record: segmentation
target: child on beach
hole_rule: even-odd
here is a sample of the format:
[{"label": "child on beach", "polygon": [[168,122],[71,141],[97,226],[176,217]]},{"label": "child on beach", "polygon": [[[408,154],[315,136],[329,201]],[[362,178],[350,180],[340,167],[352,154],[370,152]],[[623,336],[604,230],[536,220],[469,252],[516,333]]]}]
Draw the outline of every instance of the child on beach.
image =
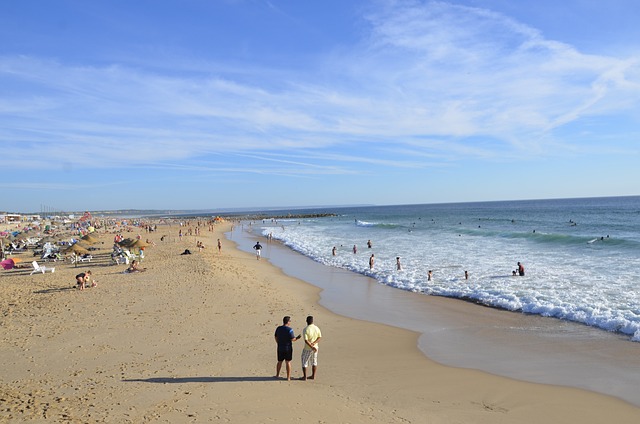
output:
[{"label": "child on beach", "polygon": [[87,284],[91,282],[91,287],[96,287],[97,285],[96,281],[91,279],[92,275],[90,270],[86,270],[88,271],[76,275],[76,281],[77,287],[80,291],[85,289]]}]

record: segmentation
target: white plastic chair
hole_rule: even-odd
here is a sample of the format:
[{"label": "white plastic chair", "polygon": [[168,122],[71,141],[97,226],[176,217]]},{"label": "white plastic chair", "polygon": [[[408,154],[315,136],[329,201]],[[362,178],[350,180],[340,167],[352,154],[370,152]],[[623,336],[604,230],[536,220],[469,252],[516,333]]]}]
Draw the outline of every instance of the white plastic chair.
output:
[{"label": "white plastic chair", "polygon": [[34,268],[30,275],[34,274],[36,272],[41,272],[44,274],[46,271],[55,272],[55,267],[50,267],[48,268],[44,266],[39,265],[36,261],[33,261],[32,264]]}]

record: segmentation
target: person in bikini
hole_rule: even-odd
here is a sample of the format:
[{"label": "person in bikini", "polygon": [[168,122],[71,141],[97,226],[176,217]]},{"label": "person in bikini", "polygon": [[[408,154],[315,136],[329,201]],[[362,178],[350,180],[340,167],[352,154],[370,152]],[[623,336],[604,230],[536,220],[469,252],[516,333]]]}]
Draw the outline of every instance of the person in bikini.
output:
[{"label": "person in bikini", "polygon": [[90,282],[91,286],[96,288],[97,284],[94,279],[93,281],[92,278],[92,274],[90,270],[86,270],[88,271],[76,275],[76,284],[78,289],[83,291]]}]

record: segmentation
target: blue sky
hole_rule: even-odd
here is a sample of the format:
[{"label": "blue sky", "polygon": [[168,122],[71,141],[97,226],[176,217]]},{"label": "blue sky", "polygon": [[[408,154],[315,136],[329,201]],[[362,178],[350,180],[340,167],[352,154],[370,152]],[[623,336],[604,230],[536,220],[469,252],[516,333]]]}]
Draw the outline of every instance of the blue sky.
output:
[{"label": "blue sky", "polygon": [[628,195],[640,195],[640,4],[635,0],[535,0],[394,1],[390,0],[139,0],[135,1],[27,0],[0,2],[0,145],[2,149],[1,211],[21,212],[123,209],[211,209],[366,204],[403,204]]}]

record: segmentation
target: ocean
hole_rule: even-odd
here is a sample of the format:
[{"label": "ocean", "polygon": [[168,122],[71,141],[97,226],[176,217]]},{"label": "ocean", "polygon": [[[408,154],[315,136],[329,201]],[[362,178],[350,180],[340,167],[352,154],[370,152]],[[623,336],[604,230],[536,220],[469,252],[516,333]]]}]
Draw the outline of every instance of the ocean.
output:
[{"label": "ocean", "polygon": [[[381,284],[418,294],[456,298],[518,313],[539,315],[583,324],[627,336],[630,341],[640,342],[640,196],[625,197],[381,206],[287,211],[293,214],[328,212],[336,215],[329,217],[268,220],[253,222],[253,231],[280,241],[292,249],[324,265],[352,271],[372,278]],[[519,261],[524,265],[525,276],[513,275]],[[372,269],[368,263],[372,254],[375,261]],[[397,258],[402,266],[398,271]]]}]

